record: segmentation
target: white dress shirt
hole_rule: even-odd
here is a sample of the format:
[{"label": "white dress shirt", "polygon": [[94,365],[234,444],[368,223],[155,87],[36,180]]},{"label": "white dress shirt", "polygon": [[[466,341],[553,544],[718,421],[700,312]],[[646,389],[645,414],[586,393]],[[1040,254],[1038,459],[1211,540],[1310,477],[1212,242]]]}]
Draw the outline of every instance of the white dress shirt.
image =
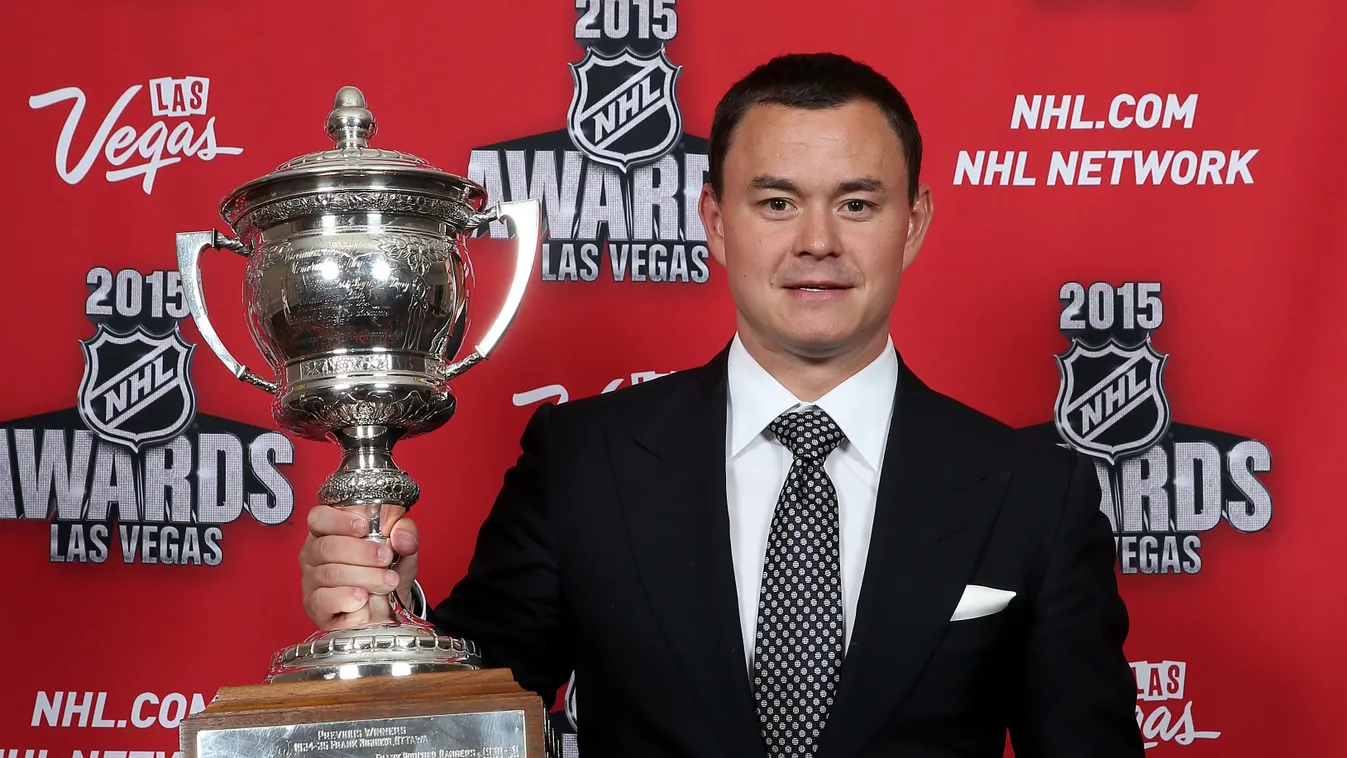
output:
[{"label": "white dress shirt", "polygon": [[752,664],[761,578],[774,510],[793,457],[768,429],[769,423],[783,412],[817,406],[826,412],[841,429],[846,438],[828,457],[823,467],[835,486],[839,500],[840,560],[845,632],[844,645],[849,644],[867,556],[881,468],[889,431],[899,366],[891,338],[879,357],[814,403],[801,403],[749,354],[736,334],[728,354],[728,415],[726,449],[726,470],[731,546],[747,664]]}]

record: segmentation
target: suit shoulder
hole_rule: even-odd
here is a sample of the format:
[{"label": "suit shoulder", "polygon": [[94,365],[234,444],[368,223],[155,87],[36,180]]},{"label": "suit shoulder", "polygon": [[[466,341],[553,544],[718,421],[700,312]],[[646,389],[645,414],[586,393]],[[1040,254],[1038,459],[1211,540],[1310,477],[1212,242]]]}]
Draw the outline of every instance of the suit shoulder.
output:
[{"label": "suit shoulder", "polygon": [[700,377],[700,373],[709,369],[705,365],[685,370],[677,371],[601,394],[576,399],[553,407],[551,411],[552,422],[563,427],[602,428],[621,422],[627,422],[645,415],[662,405],[668,398],[675,397],[687,391]]},{"label": "suit shoulder", "polygon": [[1081,459],[1080,454],[1071,449],[1054,443],[1031,428],[1017,428],[950,396],[935,392],[943,414],[952,421],[962,441],[972,455],[992,469],[1009,467],[1019,471],[1037,472],[1055,478],[1069,478],[1073,469]]}]

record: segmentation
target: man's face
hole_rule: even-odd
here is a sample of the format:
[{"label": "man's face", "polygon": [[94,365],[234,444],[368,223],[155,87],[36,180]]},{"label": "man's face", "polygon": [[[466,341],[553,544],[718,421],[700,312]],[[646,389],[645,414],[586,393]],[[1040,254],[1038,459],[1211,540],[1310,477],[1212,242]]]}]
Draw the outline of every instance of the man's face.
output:
[{"label": "man's face", "polygon": [[921,187],[915,205],[908,202],[907,167],[899,140],[878,106],[860,99],[835,109],[813,110],[768,104],[750,107],[735,130],[724,163],[722,197],[704,188],[699,206],[712,254],[726,268],[741,336],[766,349],[817,359],[857,352],[885,342],[901,274],[914,259],[922,242],[931,211],[929,189]]}]

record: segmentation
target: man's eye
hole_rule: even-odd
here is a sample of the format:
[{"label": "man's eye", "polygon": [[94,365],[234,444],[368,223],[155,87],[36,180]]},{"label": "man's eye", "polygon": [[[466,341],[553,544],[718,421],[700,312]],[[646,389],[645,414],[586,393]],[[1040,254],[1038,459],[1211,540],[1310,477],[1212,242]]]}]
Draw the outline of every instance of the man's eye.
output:
[{"label": "man's eye", "polygon": [[783,212],[789,209],[789,203],[785,199],[779,198],[775,198],[767,201],[767,207],[774,212]]},{"label": "man's eye", "polygon": [[871,206],[868,202],[861,200],[851,200],[846,203],[846,209],[852,213],[861,213],[867,210]]}]

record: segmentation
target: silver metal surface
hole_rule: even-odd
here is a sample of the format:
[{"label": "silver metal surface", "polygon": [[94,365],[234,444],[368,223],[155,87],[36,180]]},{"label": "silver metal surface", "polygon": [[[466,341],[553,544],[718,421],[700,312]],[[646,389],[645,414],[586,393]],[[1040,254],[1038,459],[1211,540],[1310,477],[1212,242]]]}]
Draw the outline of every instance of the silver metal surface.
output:
[{"label": "silver metal surface", "polygon": [[[532,272],[540,237],[540,202],[506,202],[486,209],[487,192],[476,183],[441,170],[413,155],[369,146],[379,127],[360,90],[343,86],[337,95],[325,129],[336,146],[296,158],[228,193],[219,210],[237,238],[210,231],[178,233],[177,254],[187,303],[205,342],[236,377],[273,394],[272,413],[277,425],[304,438],[336,442],[342,453],[341,465],[319,486],[318,503],[360,510],[370,523],[368,540],[387,543],[386,506],[411,507],[421,496],[417,483],[393,461],[393,448],[399,440],[431,432],[450,420],[457,405],[448,382],[487,357],[513,322]],[[313,636],[303,644],[277,653],[271,679],[344,676],[471,667],[476,657],[463,653],[464,642],[436,635],[429,623],[411,616],[391,594],[392,624]],[[475,228],[499,219],[515,225],[516,261],[503,309],[466,356],[456,360],[466,337],[472,274],[463,239]],[[242,307],[252,337],[274,380],[249,369],[226,348],[208,316],[198,259],[206,250],[227,250],[247,258]],[[392,639],[389,645],[358,643],[367,639]]]},{"label": "silver metal surface", "polygon": [[527,754],[524,711],[514,710],[476,713],[450,714],[354,721],[339,721],[203,731],[196,735],[196,755],[203,758],[536,758]]},{"label": "silver metal surface", "polygon": [[302,643],[275,652],[267,681],[280,682],[350,679],[387,675],[401,676],[420,673],[481,668],[482,660],[476,645],[469,641],[440,635],[431,624],[411,614],[406,607],[398,603],[395,609],[396,623],[325,632],[316,632]]},{"label": "silver metal surface", "polygon": [[277,389],[276,383],[261,378],[233,357],[217,334],[208,316],[201,284],[199,255],[207,249],[226,249],[246,257],[251,254],[234,240],[223,239],[215,230],[207,232],[178,233],[176,237],[177,257],[185,299],[203,337],[209,346],[235,376],[274,394]]}]

